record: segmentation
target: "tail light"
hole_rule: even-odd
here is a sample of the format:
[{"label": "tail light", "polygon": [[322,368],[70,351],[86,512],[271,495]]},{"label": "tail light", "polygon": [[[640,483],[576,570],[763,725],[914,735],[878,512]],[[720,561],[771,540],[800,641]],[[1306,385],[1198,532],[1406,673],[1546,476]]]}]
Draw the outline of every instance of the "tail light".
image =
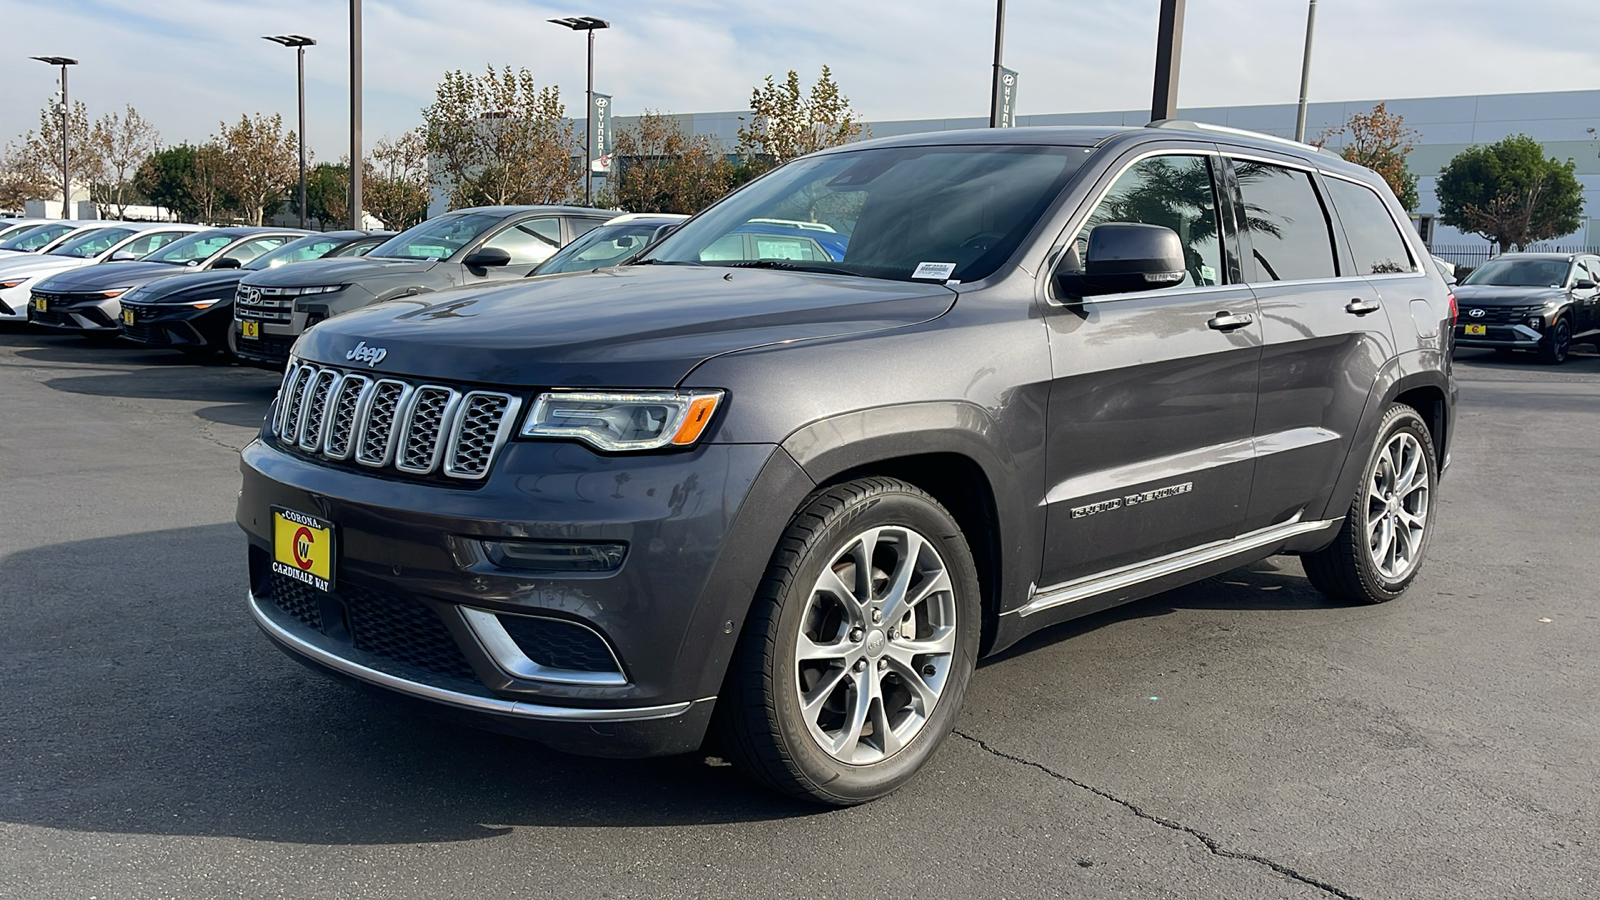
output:
[{"label": "tail light", "polygon": [[1448,295],[1450,319],[1452,328],[1457,324],[1459,313],[1456,297],[1452,292]]}]

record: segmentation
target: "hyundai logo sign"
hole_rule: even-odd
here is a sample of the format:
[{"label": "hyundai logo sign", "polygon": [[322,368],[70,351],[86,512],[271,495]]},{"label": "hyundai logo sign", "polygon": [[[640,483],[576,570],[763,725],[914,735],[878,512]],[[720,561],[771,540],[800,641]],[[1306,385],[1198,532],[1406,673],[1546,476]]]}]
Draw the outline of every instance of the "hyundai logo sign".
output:
[{"label": "hyundai logo sign", "polygon": [[1486,313],[1485,309],[1475,308],[1468,311],[1468,316],[1475,318],[1482,318]]}]

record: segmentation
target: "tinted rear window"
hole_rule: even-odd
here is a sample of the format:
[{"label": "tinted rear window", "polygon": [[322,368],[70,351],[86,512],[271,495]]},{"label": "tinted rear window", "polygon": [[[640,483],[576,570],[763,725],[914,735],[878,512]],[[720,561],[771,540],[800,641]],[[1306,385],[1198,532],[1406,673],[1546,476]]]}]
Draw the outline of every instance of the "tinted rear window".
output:
[{"label": "tinted rear window", "polygon": [[1285,281],[1330,278],[1337,275],[1329,221],[1309,173],[1257,162],[1233,161],[1245,207],[1245,216],[1252,243],[1256,281]]},{"label": "tinted rear window", "polygon": [[1333,178],[1326,178],[1325,182],[1334,205],[1337,210],[1353,255],[1357,275],[1376,275],[1414,272],[1416,268],[1404,239],[1399,232],[1384,203],[1375,192],[1363,186]]}]

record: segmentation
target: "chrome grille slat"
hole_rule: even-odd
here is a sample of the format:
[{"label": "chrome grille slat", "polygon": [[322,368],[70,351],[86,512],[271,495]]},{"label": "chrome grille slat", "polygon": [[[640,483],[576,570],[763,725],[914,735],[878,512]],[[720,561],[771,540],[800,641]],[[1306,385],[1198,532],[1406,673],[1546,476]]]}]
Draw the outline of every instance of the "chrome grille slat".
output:
[{"label": "chrome grille slat", "polygon": [[412,389],[408,384],[392,379],[384,379],[375,383],[368,400],[367,407],[359,417],[360,426],[355,455],[357,462],[370,467],[382,467],[391,463],[398,416],[401,409],[408,402]]},{"label": "chrome grille slat", "polygon": [[327,417],[329,399],[343,376],[337,370],[322,369],[309,381],[305,394],[304,409],[302,414],[303,422],[300,429],[298,444],[302,450],[320,452],[324,427]]},{"label": "chrome grille slat", "polygon": [[354,461],[365,468],[392,468],[407,475],[424,476],[440,473],[449,478],[470,481],[486,478],[500,449],[511,439],[523,399],[505,392],[460,389],[432,383],[414,384],[398,378],[375,378],[363,372],[320,366],[291,358],[284,377],[269,431],[282,446],[333,461]]},{"label": "chrome grille slat", "polygon": [[461,398],[458,392],[440,385],[425,385],[417,388],[407,409],[396,450],[395,467],[402,472],[421,475],[431,473],[438,465],[444,439],[450,430],[450,421]]},{"label": "chrome grille slat", "polygon": [[448,450],[444,462],[445,475],[467,479],[480,479],[486,476],[496,449],[509,435],[518,401],[510,395],[496,392],[473,391],[464,396],[447,441]]}]

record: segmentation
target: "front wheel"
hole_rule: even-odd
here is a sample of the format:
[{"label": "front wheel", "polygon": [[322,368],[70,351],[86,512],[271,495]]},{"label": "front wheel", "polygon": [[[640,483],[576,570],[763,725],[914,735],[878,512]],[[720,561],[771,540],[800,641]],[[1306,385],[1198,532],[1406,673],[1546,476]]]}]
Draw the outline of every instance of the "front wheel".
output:
[{"label": "front wheel", "polygon": [[1332,598],[1348,602],[1379,603],[1400,597],[1418,573],[1431,534],[1434,488],[1438,475],[1436,453],[1427,425],[1413,407],[1397,403],[1389,408],[1380,424],[1377,442],[1366,464],[1362,480],[1337,538],[1326,549],[1302,556],[1303,568],[1314,587]]},{"label": "front wheel", "polygon": [[1548,365],[1560,365],[1565,362],[1570,351],[1571,339],[1571,327],[1567,319],[1561,318],[1556,321],[1547,336],[1545,342],[1540,345],[1539,351],[1540,359]]},{"label": "front wheel", "polygon": [[980,627],[980,592],[973,558],[957,523],[935,499],[910,484],[890,478],[866,478],[821,491],[793,518],[775,553],[742,636],[719,711],[720,728],[733,762],[753,778],[789,795],[842,807],[887,795],[911,778],[950,732],[974,667]]}]

